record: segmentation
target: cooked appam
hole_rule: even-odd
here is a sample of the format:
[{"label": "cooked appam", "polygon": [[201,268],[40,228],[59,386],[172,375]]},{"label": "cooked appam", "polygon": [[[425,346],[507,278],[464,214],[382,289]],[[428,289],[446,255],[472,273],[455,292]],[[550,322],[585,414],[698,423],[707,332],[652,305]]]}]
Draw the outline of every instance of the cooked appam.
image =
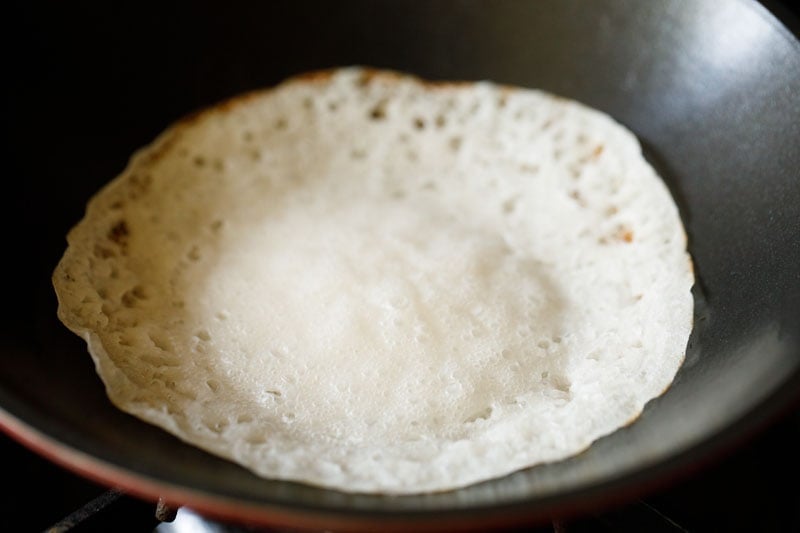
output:
[{"label": "cooked appam", "polygon": [[53,276],[61,321],[84,339],[112,403],[198,447],[242,465],[266,478],[298,481],[345,491],[396,494],[449,490],[576,455],[597,439],[635,420],[647,402],[667,390],[682,362],[692,324],[692,268],[679,212],[665,184],[645,159],[634,135],[607,115],[579,103],[536,90],[483,83],[432,83],[394,72],[345,68],[293,78],[273,88],[239,97],[183,119],[135,154],[123,172],[89,200],[85,216],[68,234],[68,247]]}]

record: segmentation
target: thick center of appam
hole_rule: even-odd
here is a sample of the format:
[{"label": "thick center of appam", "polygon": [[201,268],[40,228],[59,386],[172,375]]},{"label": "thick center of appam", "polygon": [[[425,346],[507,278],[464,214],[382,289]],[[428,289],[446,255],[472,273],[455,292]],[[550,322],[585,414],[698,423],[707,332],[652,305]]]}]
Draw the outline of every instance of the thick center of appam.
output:
[{"label": "thick center of appam", "polygon": [[510,249],[501,236],[444,213],[432,203],[416,200],[366,198],[346,204],[318,202],[301,209],[280,211],[230,235],[202,283],[189,293],[189,308],[204,311],[208,335],[217,353],[216,370],[241,393],[299,429],[307,422],[320,431],[319,420],[349,420],[350,429],[373,434],[391,433],[401,438],[424,432],[442,436],[462,429],[465,421],[489,415],[495,402],[511,402],[557,371],[558,357],[543,341],[554,336],[562,303],[534,260]]}]

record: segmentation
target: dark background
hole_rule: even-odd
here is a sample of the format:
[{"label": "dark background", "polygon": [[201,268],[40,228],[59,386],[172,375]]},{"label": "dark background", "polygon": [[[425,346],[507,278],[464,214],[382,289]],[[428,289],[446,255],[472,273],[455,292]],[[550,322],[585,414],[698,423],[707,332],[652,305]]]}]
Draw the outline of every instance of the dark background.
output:
[{"label": "dark background", "polygon": [[[4,219],[5,262],[14,262],[12,269],[42,269],[57,262],[64,236],[41,228],[55,224],[67,227],[81,217],[85,199],[124,167],[132,149],[144,145],[178,117],[242,91],[270,85],[306,68],[296,57],[308,57],[307,68],[336,64],[326,48],[318,48],[308,36],[322,32],[343,40],[339,48],[347,46],[346,38],[328,25],[337,2],[315,2],[300,10],[286,3],[286,17],[301,17],[307,32],[287,35],[283,46],[265,50],[255,45],[260,34],[282,31],[280,18],[237,18],[237,3],[96,3],[11,3],[2,7],[3,71],[2,96],[4,202],[13,203],[16,198],[36,198],[38,202],[13,211],[14,219]],[[795,487],[800,470],[800,411],[785,412],[772,425],[707,466],[620,507],[598,510],[567,522],[568,531],[682,531],[800,531],[800,491]],[[105,490],[42,459],[2,435],[0,439],[0,462],[5,468],[5,491],[0,503],[0,530],[37,532],[59,520]],[[24,319],[33,315],[34,302],[27,287],[5,278],[3,320],[26,335],[36,336],[36,325]],[[127,518],[113,530],[145,531],[153,527],[149,504],[129,498],[115,506]],[[268,69],[244,69],[245,63],[228,61],[227,49],[252,52]],[[789,23],[796,32],[797,5],[781,2],[765,2],[766,6]],[[361,63],[382,67],[377,50],[352,50]],[[438,13],[422,31],[449,31],[446,13]],[[369,38],[388,46],[392,37],[375,33]],[[409,57],[419,53],[416,43],[407,43]],[[48,237],[52,242],[30,242],[31,235]],[[374,16],[369,3],[364,3],[363,18]],[[31,275],[50,276],[43,269]],[[14,194],[18,187],[27,189],[22,195]],[[436,78],[435,71],[418,73]],[[43,186],[39,176],[50,177]],[[140,112],[145,101],[149,112]],[[56,222],[48,214],[59,213]]]}]

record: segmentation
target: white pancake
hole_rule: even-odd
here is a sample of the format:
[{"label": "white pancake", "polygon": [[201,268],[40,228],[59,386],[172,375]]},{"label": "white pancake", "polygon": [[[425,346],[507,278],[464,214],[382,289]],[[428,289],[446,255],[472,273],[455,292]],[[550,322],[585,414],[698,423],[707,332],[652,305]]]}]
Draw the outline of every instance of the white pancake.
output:
[{"label": "white pancake", "polygon": [[293,480],[354,492],[409,493],[448,490],[571,456],[638,417],[645,403],[668,388],[682,362],[692,324],[692,270],[679,213],[665,185],[644,159],[635,136],[603,113],[547,93],[489,83],[432,84],[397,73],[348,68],[292,79],[277,87],[229,101],[176,124],[134,156],[125,171],[91,199],[85,216],[68,235],[68,247],[53,276],[62,322],[85,340],[114,405],[203,449],[236,462],[267,478]]}]

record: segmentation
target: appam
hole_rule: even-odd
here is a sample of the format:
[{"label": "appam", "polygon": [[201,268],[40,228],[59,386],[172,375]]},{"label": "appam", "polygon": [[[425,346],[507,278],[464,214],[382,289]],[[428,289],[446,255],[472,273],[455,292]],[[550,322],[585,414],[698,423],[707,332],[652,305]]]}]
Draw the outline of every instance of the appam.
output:
[{"label": "appam", "polygon": [[450,490],[577,454],[597,439],[635,420],[647,402],[667,390],[682,362],[692,324],[692,269],[681,219],[667,187],[644,158],[634,135],[610,117],[577,102],[539,91],[484,82],[434,84],[397,72],[344,68],[292,78],[272,89],[251,93],[202,111],[174,125],[132,157],[126,169],[90,200],[84,218],[69,232],[67,248],[53,275],[61,322],[84,339],[111,401],[119,408],[208,451],[238,463],[267,478],[292,480],[346,491],[397,494]]}]

